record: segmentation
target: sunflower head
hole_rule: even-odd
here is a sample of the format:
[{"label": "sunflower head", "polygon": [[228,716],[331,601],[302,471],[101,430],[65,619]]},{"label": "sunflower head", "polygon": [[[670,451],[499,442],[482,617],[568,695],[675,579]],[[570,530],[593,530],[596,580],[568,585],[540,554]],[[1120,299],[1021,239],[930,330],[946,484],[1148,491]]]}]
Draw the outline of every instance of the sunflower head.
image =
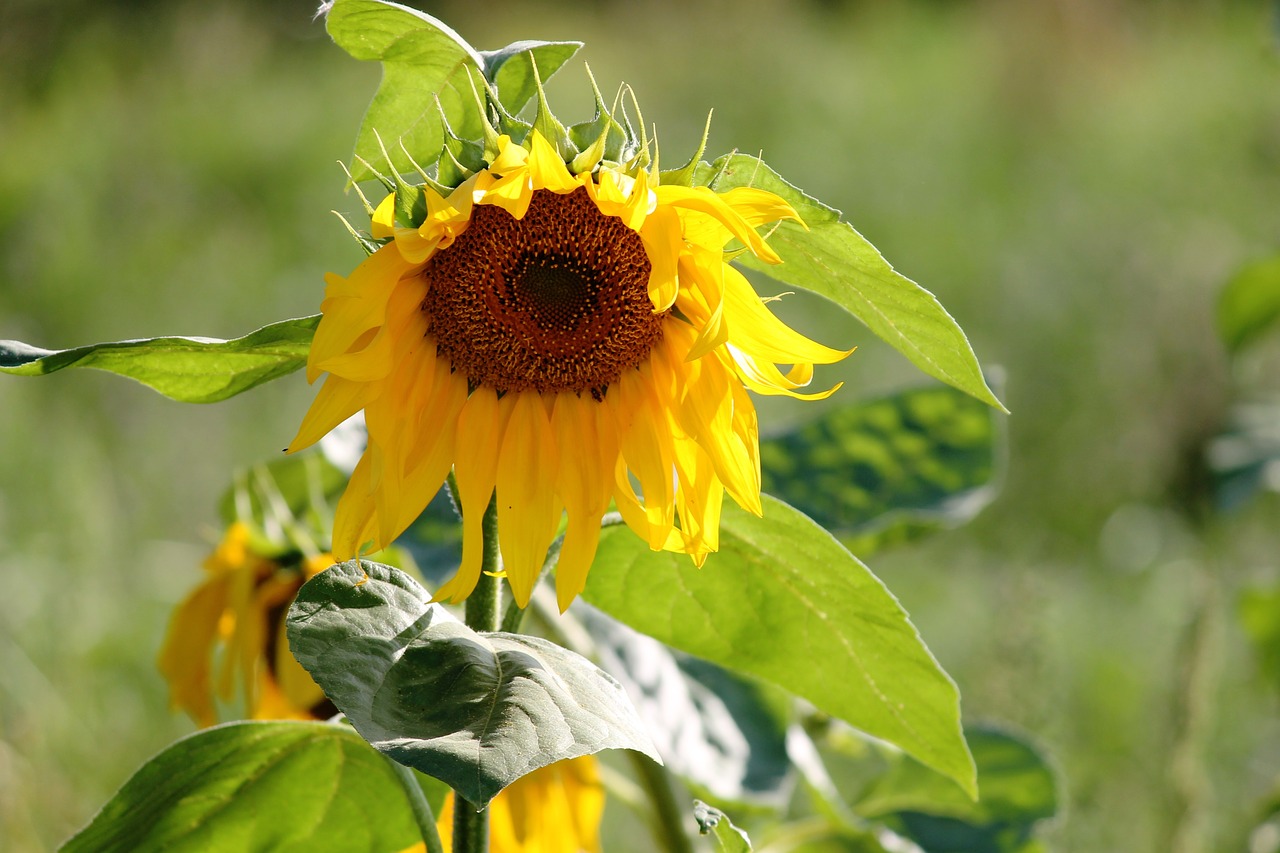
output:
[{"label": "sunflower head", "polygon": [[289,449],[305,448],[356,411],[364,410],[370,442],[337,509],[333,547],[339,560],[385,546],[413,521],[452,470],[463,515],[463,555],[459,571],[436,598],[464,599],[478,580],[482,551],[481,516],[496,491],[503,570],[520,605],[527,603],[548,547],[564,527],[555,583],[562,610],[581,591],[598,543],[601,519],[611,505],[652,548],[687,552],[698,565],[717,548],[720,508],[725,492],[748,511],[761,512],[757,425],[749,391],[814,399],[832,392],[803,393],[817,363],[832,363],[849,353],[817,344],[781,323],[730,260],[745,251],[770,264],[781,261],[757,229],[799,216],[777,195],[747,187],[722,194],[691,182],[701,151],[685,169],[659,173],[656,146],[621,111],[606,108],[597,90],[595,119],[566,129],[550,112],[539,87],[537,116],[531,125],[505,114],[492,91],[480,103],[484,137],[467,143],[451,135],[416,185],[397,174],[385,179],[389,193],[371,213],[370,256],[348,277],[330,276],[308,364],[309,380],[329,375]]},{"label": "sunflower head", "polygon": [[174,611],[159,659],[159,668],[169,684],[172,705],[189,713],[201,727],[217,723],[216,698],[231,700],[239,683],[249,717],[256,719],[323,719],[334,713],[324,694],[290,654],[284,631],[284,614],[304,581],[333,563],[329,554],[307,556],[294,551],[283,551],[260,539],[244,522],[234,522],[204,564],[204,579]]}]

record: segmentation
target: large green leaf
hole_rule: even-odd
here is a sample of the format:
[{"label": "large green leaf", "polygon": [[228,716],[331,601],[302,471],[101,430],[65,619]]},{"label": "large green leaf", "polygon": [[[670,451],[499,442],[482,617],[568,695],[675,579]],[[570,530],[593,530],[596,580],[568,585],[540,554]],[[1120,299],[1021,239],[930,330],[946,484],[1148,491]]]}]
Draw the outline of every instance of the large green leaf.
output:
[{"label": "large green leaf", "polygon": [[1220,294],[1217,310],[1217,323],[1219,334],[1227,348],[1233,353],[1264,334],[1280,320],[1280,254],[1245,265],[1227,283]]},{"label": "large green leaf", "polygon": [[992,500],[1001,429],[993,409],[951,388],[938,386],[905,391],[878,399],[829,409],[821,417],[788,432],[760,442],[763,489],[802,511],[847,542],[857,539],[856,551],[864,556],[878,545],[911,537],[935,528],[955,526],[968,520]]},{"label": "large green leaf", "polygon": [[874,575],[821,527],[787,504],[764,496],[764,518],[759,519],[726,504],[721,523],[720,548],[699,570],[683,555],[652,551],[625,527],[606,528],[584,595],[588,601],[639,631],[679,649],[735,670],[774,682],[862,730],[898,746],[976,795],[974,768],[960,728],[958,691],[923,643],[898,602]]},{"label": "large green leaf", "polygon": [[305,364],[319,315],[273,323],[240,338],[229,340],[192,337],[164,337],[94,344],[65,350],[46,350],[17,341],[0,341],[0,372],[28,376],[42,375],[73,367],[97,368],[132,378],[168,397],[183,402],[208,403],[221,401],[297,370]]},{"label": "large green leaf", "polygon": [[385,163],[384,147],[397,173],[412,172],[411,157],[424,167],[436,161],[445,140],[441,109],[455,133],[468,140],[483,132],[469,75],[474,69],[498,87],[500,101],[511,113],[519,110],[534,94],[532,62],[536,61],[543,80],[547,79],[580,47],[581,43],[525,41],[494,51],[478,52],[446,24],[418,10],[381,0],[336,0],[327,11],[326,28],[333,40],[356,59],[382,62],[383,78],[360,126],[351,166],[352,180],[359,181],[373,177],[373,171],[360,160],[379,168]]},{"label": "large green leaf", "polygon": [[377,563],[352,561],[334,566],[310,580],[299,593],[287,617],[289,643],[293,653],[364,738],[392,758],[449,784],[478,808],[519,777],[550,763],[610,748],[632,748],[660,761],[621,685],[584,658],[540,638],[504,633],[477,634],[453,617],[408,575]]},{"label": "large green leaf", "polygon": [[1053,771],[1040,751],[1026,739],[994,726],[966,727],[965,733],[976,763],[981,796],[976,802],[963,795],[949,780],[904,756],[855,808],[860,815],[885,822],[896,831],[912,839],[928,853],[967,851],[974,853],[1013,853],[1027,849],[1037,824],[1055,815],[1058,808],[1057,782]]},{"label": "large green leaf", "polygon": [[767,240],[785,263],[767,265],[748,253],[738,259],[745,265],[757,269],[781,282],[817,293],[841,306],[928,374],[1004,412],[1004,408],[987,385],[978,362],[963,331],[932,294],[894,270],[880,253],[833,209],[791,185],[759,158],[742,154],[728,154],[709,164],[700,164],[694,174],[694,184],[709,185],[719,192],[742,186],[752,186],[775,193],[792,205],[803,219],[808,229],[793,222],[780,223]]},{"label": "large green leaf", "polygon": [[594,643],[596,660],[623,684],[654,740],[670,771],[719,800],[781,807],[788,793],[791,764],[786,747],[791,701],[785,692],[745,679],[706,661],[686,655],[632,629],[583,602],[572,608]]},{"label": "large green leaf", "polygon": [[392,766],[346,726],[307,722],[239,722],[204,730],[176,742],[142,766],[82,831],[67,842],[62,853],[129,853],[160,850],[210,853],[258,850],[305,853],[383,853],[400,850],[420,840],[405,793]]}]

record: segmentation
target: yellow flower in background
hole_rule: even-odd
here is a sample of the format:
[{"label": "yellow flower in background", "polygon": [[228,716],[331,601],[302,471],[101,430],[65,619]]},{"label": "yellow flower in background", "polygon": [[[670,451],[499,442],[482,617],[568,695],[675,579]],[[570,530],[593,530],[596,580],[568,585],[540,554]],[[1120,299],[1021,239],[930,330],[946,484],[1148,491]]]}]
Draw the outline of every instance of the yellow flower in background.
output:
[{"label": "yellow flower in background", "polygon": [[[604,808],[605,796],[594,757],[589,755],[549,765],[524,776],[502,791],[490,804],[490,853],[600,853],[599,828]],[[446,853],[452,852],[452,822],[455,796],[450,793],[437,819],[437,827]],[[425,849],[425,844],[418,844],[401,853],[419,853]]]},{"label": "yellow flower in background", "polygon": [[445,197],[425,187],[426,219],[418,228],[397,227],[392,196],[374,214],[373,237],[393,238],[346,278],[330,275],[308,364],[309,381],[329,373],[289,449],[302,450],[363,408],[369,444],[336,511],[333,551],[340,560],[386,546],[412,522],[454,469],[463,516],[463,558],[457,574],[437,592],[437,599],[463,600],[474,589],[481,566],[481,517],[496,487],[502,566],[520,606],[527,604],[547,549],[568,515],[557,570],[557,596],[562,611],[582,590],[598,544],[601,519],[613,500],[628,525],[654,548],[689,553],[697,565],[718,548],[719,515],[725,491],[745,510],[761,514],[757,422],[747,390],[812,399],[832,393],[801,394],[815,363],[831,363],[848,354],[811,342],[782,323],[726,259],[725,246],[735,239],[764,262],[780,262],[755,228],[799,216],[782,199],[765,191],[741,187],[719,195],[706,187],[657,186],[641,168],[630,174],[603,165],[572,175],[555,149],[535,130],[524,148],[501,135],[492,161]]},{"label": "yellow flower in background", "polygon": [[308,558],[296,554],[287,561],[255,552],[250,529],[240,521],[229,526],[222,540],[204,564],[205,580],[176,608],[157,664],[170,686],[171,705],[188,713],[203,728],[217,723],[215,696],[227,702],[234,696],[238,674],[249,718],[258,719],[312,719],[327,701],[320,689],[290,653],[284,633],[284,614],[303,582],[335,562],[328,553]]}]

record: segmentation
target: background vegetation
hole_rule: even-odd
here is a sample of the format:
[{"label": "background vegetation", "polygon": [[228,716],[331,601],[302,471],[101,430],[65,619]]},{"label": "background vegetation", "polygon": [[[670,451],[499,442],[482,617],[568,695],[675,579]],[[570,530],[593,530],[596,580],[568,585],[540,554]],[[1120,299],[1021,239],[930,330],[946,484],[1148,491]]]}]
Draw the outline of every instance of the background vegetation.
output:
[{"label": "background vegetation", "polygon": [[[691,152],[709,107],[716,108],[710,151],[759,151],[789,179],[836,206],[904,272],[935,292],[968,331],[985,366],[1003,366],[1009,448],[1002,494],[974,524],[870,559],[961,688],[967,719],[1009,722],[1041,740],[1064,776],[1068,810],[1047,838],[1053,851],[1163,851],[1181,838],[1197,849],[1242,849],[1272,790],[1280,757],[1275,685],[1260,667],[1235,612],[1242,590],[1280,581],[1280,508],[1274,496],[1222,517],[1207,513],[1200,454],[1242,383],[1276,386],[1277,351],[1264,349],[1230,370],[1213,330],[1213,302],[1224,280],[1245,261],[1276,251],[1280,228],[1280,69],[1271,9],[1262,3],[1127,3],[1086,0],[937,2],[423,3],[482,48],[522,38],[578,38],[601,86],[632,83],[671,163]],[[232,337],[273,320],[316,311],[324,271],[350,269],[360,252],[328,210],[359,211],[335,162],[345,157],[379,72],[332,47],[306,4],[14,2],[0,9],[0,335],[52,347],[169,333]],[[191,726],[169,713],[154,659],[169,611],[196,579],[231,467],[274,456],[290,439],[311,395],[299,374],[215,407],[179,406],[121,379],[74,371],[43,380],[0,380],[0,835],[9,850],[47,849],[78,828],[142,760]],[[919,381],[913,368],[850,321],[803,297],[787,298],[788,319],[827,343],[861,347],[840,371],[852,396]],[[576,59],[552,86],[561,115],[576,121],[589,105]],[[812,406],[766,406],[765,426],[799,421]]]}]

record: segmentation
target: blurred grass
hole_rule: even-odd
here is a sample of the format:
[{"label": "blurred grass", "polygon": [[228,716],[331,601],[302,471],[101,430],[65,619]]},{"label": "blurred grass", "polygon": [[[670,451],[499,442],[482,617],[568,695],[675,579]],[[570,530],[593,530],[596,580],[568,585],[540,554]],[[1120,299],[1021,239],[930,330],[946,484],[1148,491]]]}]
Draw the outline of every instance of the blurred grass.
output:
[{"label": "blurred grass", "polygon": [[[1213,335],[1210,307],[1218,287],[1241,262],[1274,250],[1280,229],[1280,71],[1265,4],[1121,3],[1099,0],[855,3],[460,3],[423,4],[483,49],[521,38],[579,38],[603,88],[629,81],[661,135],[664,165],[680,162],[695,146],[707,109],[716,107],[710,150],[758,150],[789,179],[837,207],[904,272],[935,292],[969,333],[984,364],[1006,369],[1011,449],[1004,495],[972,526],[872,561],[960,686],[969,718],[1009,720],[1042,737],[1066,776],[1071,805],[1049,840],[1053,850],[1166,850],[1184,804],[1170,792],[1170,757],[1180,728],[1182,647],[1208,573],[1221,587],[1211,623],[1213,725],[1195,745],[1211,787],[1208,849],[1241,849],[1255,807],[1274,781],[1280,746],[1273,688],[1260,683],[1229,605],[1241,582],[1280,575],[1274,502],[1204,530],[1192,521],[1187,456],[1220,420],[1233,382]],[[339,171],[378,73],[332,48],[306,7],[283,4],[14,2],[0,10],[0,335],[54,347],[157,334],[238,335],[272,320],[316,311],[324,271],[349,269],[360,256],[328,209],[360,212]],[[287,443],[311,395],[299,375],[214,407],[180,407],[115,377],[71,372],[44,379],[0,379],[4,447],[0,465],[0,835],[9,850],[47,849],[83,823],[142,759],[191,726],[165,712],[164,688],[152,666],[169,610],[193,583],[230,467],[270,457]],[[784,299],[783,313],[826,343],[861,346],[837,372],[859,394],[919,380],[903,360],[810,297]],[[583,118],[589,102],[576,61],[551,86],[565,119]],[[811,408],[766,401],[766,426],[807,417]]]}]

